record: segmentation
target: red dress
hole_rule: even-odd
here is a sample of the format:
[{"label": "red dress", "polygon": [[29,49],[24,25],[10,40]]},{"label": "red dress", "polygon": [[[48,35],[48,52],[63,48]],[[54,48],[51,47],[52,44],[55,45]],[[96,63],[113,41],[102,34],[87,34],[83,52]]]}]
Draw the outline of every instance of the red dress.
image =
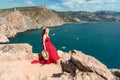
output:
[{"label": "red dress", "polygon": [[45,43],[46,51],[47,51],[49,55],[49,59],[47,60],[41,59],[43,60],[35,60],[31,62],[32,64],[36,63],[45,64],[56,63],[57,65],[57,62],[60,58],[58,55],[57,51],[53,44],[51,42],[49,37],[46,37]]}]

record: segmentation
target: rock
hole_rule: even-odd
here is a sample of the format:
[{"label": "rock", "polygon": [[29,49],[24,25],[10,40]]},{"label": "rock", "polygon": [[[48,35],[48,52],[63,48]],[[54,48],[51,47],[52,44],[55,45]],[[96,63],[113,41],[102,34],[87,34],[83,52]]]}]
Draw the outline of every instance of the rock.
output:
[{"label": "rock", "polygon": [[71,55],[67,53],[62,52],[62,51],[59,50],[57,51],[61,59],[60,62],[61,66],[64,72],[65,71],[66,71],[70,73],[74,73],[75,69],[76,71],[75,65],[74,67],[70,59],[71,57]]},{"label": "rock", "polygon": [[75,50],[76,54],[73,54],[71,59],[72,59],[73,62],[75,66],[77,66],[79,70],[81,70],[83,72],[91,72],[95,73],[99,76],[106,80],[110,80],[114,79],[114,77],[106,66],[93,57],[88,55],[83,54],[82,52],[76,51]]},{"label": "rock", "polygon": [[[61,58],[60,57],[61,61],[66,61],[71,59],[71,53],[66,53],[66,52],[63,52],[61,51],[62,55]],[[60,51],[59,51],[60,52]],[[60,54],[60,53],[59,54]]]},{"label": "rock", "polygon": [[64,73],[64,71],[70,73],[72,75],[76,75],[74,74],[76,70],[76,66],[74,65],[71,59],[72,54],[71,51],[67,53],[61,52],[63,51],[58,51],[59,54],[62,53],[61,59],[60,63],[63,71]]},{"label": "rock", "polygon": [[60,50],[57,50],[57,52],[60,58],[61,57],[64,55],[64,52]]},{"label": "rock", "polygon": [[[61,64],[52,64],[46,65],[48,64],[43,65],[39,64],[31,64],[31,62],[33,59],[37,59],[42,55],[38,55],[37,53],[32,54],[32,47],[28,44],[1,44],[0,47],[0,66],[1,64],[0,73],[0,80],[37,80],[119,80],[119,74],[120,74],[119,70],[110,70],[103,64],[93,57],[91,56],[86,55],[79,51],[73,50],[74,51],[69,51],[68,53],[60,51],[59,49],[58,54],[62,55],[61,56]],[[116,77],[112,76],[115,75]]]},{"label": "rock", "polygon": [[33,54],[33,59],[36,60],[38,60],[42,55],[38,53],[33,53],[32,56]]},{"label": "rock", "polygon": [[18,60],[29,59],[33,59],[32,50],[32,46],[31,46],[28,44],[1,44],[0,47],[0,60],[9,60],[7,61],[14,60]]},{"label": "rock", "polygon": [[60,80],[72,80],[72,77],[68,74],[63,74],[62,76],[61,74]]},{"label": "rock", "polygon": [[[18,61],[0,61],[0,66],[1,64],[0,69],[0,80],[40,80],[49,79],[49,78],[50,77],[54,74],[62,73],[61,72],[61,67],[55,64],[44,65],[38,64],[32,64],[31,65],[30,60],[18,60],[20,61],[16,60]],[[48,78],[47,78],[44,77],[48,77]]]},{"label": "rock", "polygon": [[62,56],[61,60],[61,64],[63,72],[65,71],[66,72],[70,73],[72,77],[72,79],[77,80],[111,80],[115,79],[114,77],[107,67],[103,64],[93,57],[88,55],[86,55],[79,51],[73,50],[74,51],[70,51],[67,55],[66,57],[66,54]]},{"label": "rock", "polygon": [[[33,10],[34,12],[30,14],[24,14],[30,16],[31,18],[35,18],[34,19],[38,24],[40,27],[45,26],[49,27],[58,26],[64,24],[64,22],[62,18],[55,12],[44,7],[39,7],[34,9],[40,9],[37,11],[38,10]],[[26,13],[25,11],[24,13]],[[36,15],[35,16],[35,14],[36,14]]]},{"label": "rock", "polygon": [[15,30],[9,23],[6,19],[2,19],[4,20],[0,20],[0,33],[1,33],[6,36],[8,37],[12,37],[16,35],[16,31]]},{"label": "rock", "polygon": [[[13,35],[17,34],[19,32],[23,32],[30,29],[37,29],[37,25],[38,26],[36,22],[29,17],[22,14],[22,13],[18,11],[14,11],[10,13],[4,17],[6,21],[3,25],[8,26],[7,29],[7,31],[10,33],[6,35],[9,37],[11,37]],[[15,34],[11,34],[10,36],[10,34],[13,30]],[[11,27],[13,29],[8,29]]]},{"label": "rock", "polygon": [[71,73],[72,75],[76,75],[74,74],[76,70],[76,66],[74,66],[71,60],[63,61],[61,59],[61,66],[64,72],[65,71]]},{"label": "rock", "polygon": [[22,8],[15,9],[1,10],[0,15],[1,16],[3,17],[0,20],[0,32],[4,35],[8,37],[14,37],[17,33],[26,31],[27,30],[36,29],[40,28],[44,26],[51,27],[60,25],[64,24],[64,22],[60,16],[55,12],[44,7],[27,7],[29,8],[20,9]]},{"label": "rock", "polygon": [[35,64],[31,64],[31,62],[34,58],[38,58],[38,57],[37,53],[32,54],[32,46],[31,46],[28,44],[0,44],[0,68],[1,66],[0,71],[0,80],[42,80],[46,77],[49,77],[53,75],[54,74],[56,74],[61,73],[62,69],[61,71],[61,67],[60,65],[52,64],[47,65]]},{"label": "rock", "polygon": [[101,77],[94,73],[88,72],[79,72],[79,74],[78,72],[74,78],[74,80],[106,80],[102,78]]},{"label": "rock", "polygon": [[48,80],[73,80],[71,76],[69,75],[71,74],[64,74],[66,73],[63,74],[59,77],[53,77],[53,76],[48,78]]},{"label": "rock", "polygon": [[8,38],[4,35],[0,33],[0,43],[2,43],[9,42]]},{"label": "rock", "polygon": [[114,76],[115,76],[116,80],[120,80],[120,69],[110,69],[110,70]]}]

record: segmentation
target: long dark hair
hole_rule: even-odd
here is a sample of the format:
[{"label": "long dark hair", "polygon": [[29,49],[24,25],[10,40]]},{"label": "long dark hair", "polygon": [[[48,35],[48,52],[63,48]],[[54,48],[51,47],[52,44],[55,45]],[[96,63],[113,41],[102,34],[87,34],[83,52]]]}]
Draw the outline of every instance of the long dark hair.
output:
[{"label": "long dark hair", "polygon": [[46,31],[46,29],[47,28],[43,29],[42,34],[42,40],[43,38],[43,37]]},{"label": "long dark hair", "polygon": [[46,28],[45,27],[42,31],[41,40],[43,45],[43,37],[46,32]]}]

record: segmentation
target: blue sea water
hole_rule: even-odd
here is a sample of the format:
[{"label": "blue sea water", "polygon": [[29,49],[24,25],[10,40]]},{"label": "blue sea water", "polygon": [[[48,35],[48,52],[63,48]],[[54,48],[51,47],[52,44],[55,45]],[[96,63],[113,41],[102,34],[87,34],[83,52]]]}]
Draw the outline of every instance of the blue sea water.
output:
[{"label": "blue sea water", "polygon": [[[81,24],[66,24],[58,27],[52,28],[50,28],[50,35],[51,41],[58,50],[62,50],[68,52],[66,51],[72,50],[74,49],[79,50],[85,53],[86,54],[93,56],[99,60],[106,65],[107,65],[108,68],[120,68],[120,23],[83,23]],[[21,33],[20,33],[13,38],[10,38],[10,43],[28,43],[32,45],[33,47],[33,52],[38,53],[40,53],[42,49],[41,36],[42,30],[40,29],[36,30],[31,30]]]}]

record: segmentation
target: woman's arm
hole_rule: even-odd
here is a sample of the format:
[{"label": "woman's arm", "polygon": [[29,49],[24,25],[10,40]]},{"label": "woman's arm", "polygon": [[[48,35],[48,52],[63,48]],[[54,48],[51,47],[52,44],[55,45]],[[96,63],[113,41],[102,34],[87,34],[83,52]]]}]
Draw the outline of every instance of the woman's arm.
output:
[{"label": "woman's arm", "polygon": [[45,51],[46,49],[45,43],[46,37],[46,35],[43,35],[43,45]]}]

